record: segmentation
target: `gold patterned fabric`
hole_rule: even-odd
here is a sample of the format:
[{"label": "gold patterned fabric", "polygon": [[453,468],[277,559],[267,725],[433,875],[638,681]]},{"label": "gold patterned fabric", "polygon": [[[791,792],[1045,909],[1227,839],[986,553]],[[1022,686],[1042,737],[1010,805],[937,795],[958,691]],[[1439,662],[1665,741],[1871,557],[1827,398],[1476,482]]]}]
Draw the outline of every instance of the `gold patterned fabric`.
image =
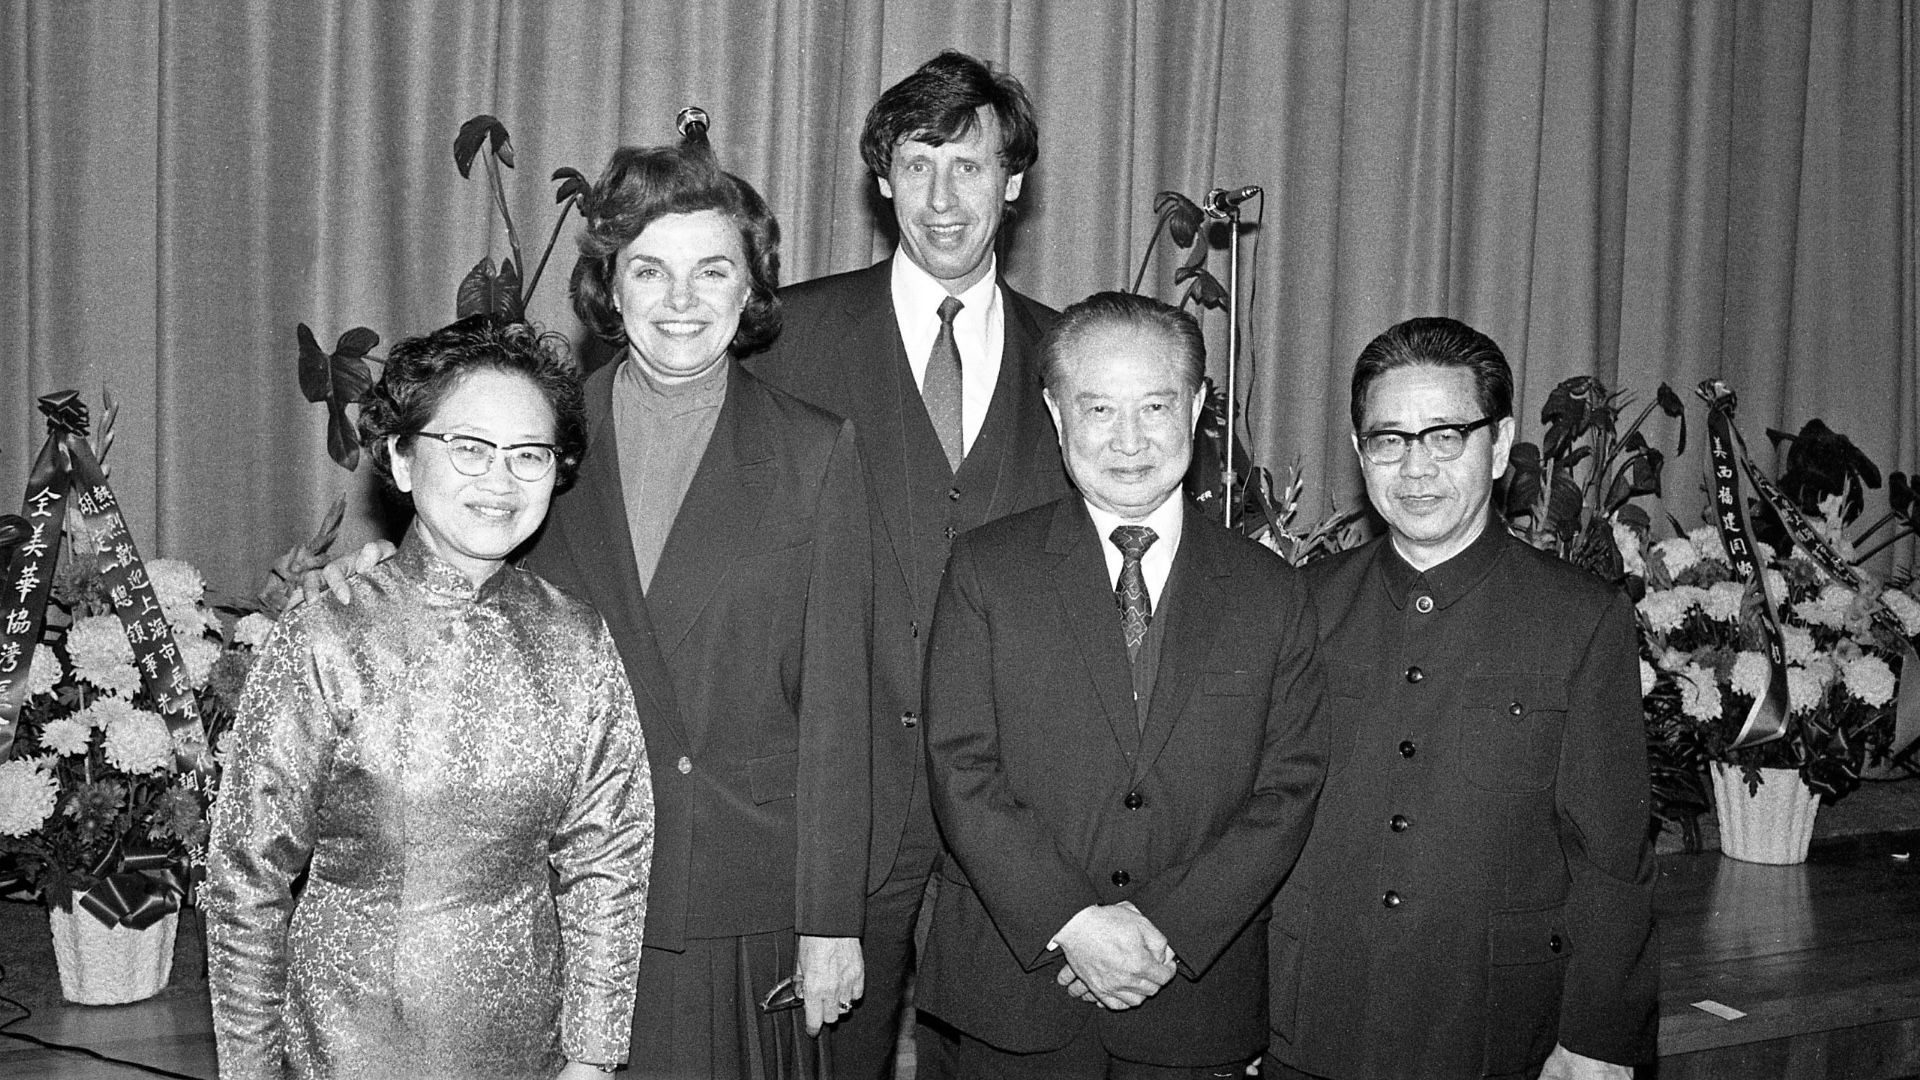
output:
[{"label": "gold patterned fabric", "polygon": [[327,597],[283,618],[251,673],[228,745],[203,896],[221,1077],[548,1077],[568,1058],[605,1064],[626,1058],[653,836],[650,774],[629,685],[609,634],[596,612],[527,571],[505,566],[478,588],[410,534],[395,557],[356,580],[351,605]]}]

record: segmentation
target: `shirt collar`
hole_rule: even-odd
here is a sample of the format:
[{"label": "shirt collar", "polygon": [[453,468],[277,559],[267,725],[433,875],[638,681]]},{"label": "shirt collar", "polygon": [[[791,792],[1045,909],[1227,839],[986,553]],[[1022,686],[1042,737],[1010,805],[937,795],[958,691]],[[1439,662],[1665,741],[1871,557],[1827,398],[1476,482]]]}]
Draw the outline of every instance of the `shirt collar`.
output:
[{"label": "shirt collar", "polygon": [[1465,549],[1443,562],[1424,571],[1417,570],[1400,555],[1389,536],[1381,540],[1374,561],[1390,599],[1397,608],[1404,608],[1410,596],[1417,594],[1431,596],[1436,608],[1444,609],[1474,590],[1491,572],[1505,547],[1515,542],[1489,506],[1487,521],[1479,536]]},{"label": "shirt collar", "polygon": [[[914,321],[938,323],[938,307],[949,294],[943,285],[915,263],[903,252],[897,250],[892,260],[891,281],[898,316],[903,312]],[[983,318],[996,297],[997,283],[997,258],[990,254],[987,272],[979,281],[957,296],[963,305],[961,317],[973,313]]]},{"label": "shirt collar", "polygon": [[1141,521],[1129,522],[1116,515],[1083,501],[1102,544],[1112,548],[1110,537],[1114,527],[1125,524],[1139,524],[1151,528],[1156,535],[1154,545],[1148,549],[1148,556],[1163,555],[1169,559],[1178,546],[1184,520],[1184,500],[1177,489],[1157,508]]}]

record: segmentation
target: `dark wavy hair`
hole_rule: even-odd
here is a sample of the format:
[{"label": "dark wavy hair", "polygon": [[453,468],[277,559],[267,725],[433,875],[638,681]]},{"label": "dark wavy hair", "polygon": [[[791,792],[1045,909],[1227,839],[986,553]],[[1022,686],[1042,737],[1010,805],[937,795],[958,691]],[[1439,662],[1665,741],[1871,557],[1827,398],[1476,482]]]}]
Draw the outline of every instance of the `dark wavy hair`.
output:
[{"label": "dark wavy hair", "polygon": [[996,115],[1001,135],[1000,161],[1010,174],[1024,174],[1038,158],[1038,132],[1032,106],[1022,82],[1007,72],[996,73],[980,61],[959,51],[945,50],[884,92],[867,115],[860,140],[861,157],[872,174],[884,178],[888,174],[894,149],[904,139],[938,146],[969,135],[977,124],[977,110],[984,106]]},{"label": "dark wavy hair", "polygon": [[556,450],[556,489],[563,490],[573,483],[587,443],[587,426],[581,382],[564,336],[541,332],[527,323],[503,321],[487,315],[475,315],[440,329],[399,342],[388,351],[381,377],[361,406],[358,423],[360,437],[381,479],[394,490],[388,437],[397,437],[408,453],[418,433],[425,430],[441,404],[456,386],[477,371],[491,370],[522,377],[538,390],[553,412]]},{"label": "dark wavy hair", "polygon": [[1179,351],[1175,360],[1183,391],[1198,390],[1205,375],[1205,341],[1199,324],[1190,313],[1144,295],[1113,291],[1096,293],[1068,307],[1046,332],[1041,345],[1040,377],[1044,387],[1056,388],[1063,376],[1066,352],[1093,330],[1109,326],[1129,329],[1137,333],[1157,331],[1172,341]]},{"label": "dark wavy hair", "polygon": [[1468,369],[1474,379],[1477,401],[1486,417],[1497,420],[1512,416],[1513,375],[1501,349],[1488,336],[1455,319],[1443,317],[1419,317],[1398,323],[1371,340],[1358,355],[1351,380],[1350,415],[1355,433],[1363,429],[1365,397],[1372,383],[1387,372],[1402,367],[1425,366]]},{"label": "dark wavy hair", "polygon": [[615,347],[625,344],[625,330],[619,313],[612,304],[618,253],[663,215],[714,210],[724,215],[737,226],[748,262],[749,295],[729,350],[735,357],[749,355],[775,340],[780,329],[779,280],[779,224],[763,199],[749,183],[721,169],[700,134],[675,147],[624,147],[616,151],[581,208],[587,225],[579,240],[580,253],[572,272],[570,293],[574,309],[583,324]]}]

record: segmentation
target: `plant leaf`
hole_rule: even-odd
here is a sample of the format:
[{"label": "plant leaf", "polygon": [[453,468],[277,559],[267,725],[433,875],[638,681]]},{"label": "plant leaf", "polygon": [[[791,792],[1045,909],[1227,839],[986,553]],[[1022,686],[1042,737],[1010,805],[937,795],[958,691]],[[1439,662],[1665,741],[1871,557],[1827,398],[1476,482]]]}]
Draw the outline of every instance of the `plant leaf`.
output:
[{"label": "plant leaf", "polygon": [[1197,269],[1194,273],[1187,294],[1203,307],[1217,310],[1226,308],[1227,296],[1225,289],[1211,273],[1204,269]]},{"label": "plant leaf", "polygon": [[380,341],[378,334],[365,326],[353,328],[341,335],[336,344],[334,354],[336,358],[347,359],[356,359],[365,357]]},{"label": "plant leaf", "polygon": [[1553,473],[1551,488],[1548,497],[1548,521],[1555,535],[1565,541],[1575,536],[1579,528],[1584,499],[1583,487],[1564,471],[1557,470]]},{"label": "plant leaf", "polygon": [[1656,400],[1660,409],[1667,415],[1680,421],[1680,428],[1678,444],[1675,451],[1676,457],[1684,457],[1687,440],[1686,414],[1683,401],[1679,396],[1667,383],[1662,382],[1656,392]]},{"label": "plant leaf", "polygon": [[327,401],[328,415],[328,428],[327,439],[329,456],[339,465],[351,472],[357,468],[360,446],[356,426],[347,417],[344,403],[336,397],[329,397]]},{"label": "plant leaf", "polygon": [[497,274],[491,256],[484,256],[465,276],[458,287],[456,295],[456,321],[478,314],[493,314],[493,300],[495,295]]},{"label": "plant leaf", "polygon": [[1822,497],[1843,495],[1842,520],[1849,523],[1857,518],[1862,508],[1865,488],[1879,488],[1882,482],[1879,468],[1844,435],[1832,430],[1818,417],[1806,422],[1796,436],[1768,428],[1767,434],[1777,448],[1783,442],[1788,444],[1785,469],[1779,478],[1779,487],[1805,511],[1815,512]]},{"label": "plant leaf", "polygon": [[318,344],[310,328],[303,322],[296,326],[299,346],[298,379],[300,390],[307,401],[316,403],[326,400],[330,386],[330,359]]},{"label": "plant leaf", "polygon": [[520,272],[511,258],[504,258],[501,263],[499,272],[492,285],[491,311],[496,317],[513,322],[524,321],[523,300],[521,294],[522,282]]},{"label": "plant leaf", "polygon": [[462,177],[469,177],[472,163],[484,143],[491,141],[493,153],[507,167],[513,167],[512,153],[507,128],[492,114],[480,114],[469,119],[461,126],[454,143],[454,159]]},{"label": "plant leaf", "polygon": [[1511,518],[1531,513],[1540,495],[1543,477],[1539,446],[1531,443],[1516,443],[1509,454],[1509,467],[1504,479],[1506,484],[1505,515]]},{"label": "plant leaf", "polygon": [[1156,196],[1154,207],[1156,213],[1165,221],[1169,236],[1179,248],[1185,249],[1192,246],[1204,227],[1206,214],[1195,204],[1180,192],[1164,191]]},{"label": "plant leaf", "polygon": [[591,186],[588,180],[579,170],[569,167],[562,167],[552,174],[552,180],[561,182],[555,194],[555,203],[562,203],[571,198],[584,198],[591,192]]}]

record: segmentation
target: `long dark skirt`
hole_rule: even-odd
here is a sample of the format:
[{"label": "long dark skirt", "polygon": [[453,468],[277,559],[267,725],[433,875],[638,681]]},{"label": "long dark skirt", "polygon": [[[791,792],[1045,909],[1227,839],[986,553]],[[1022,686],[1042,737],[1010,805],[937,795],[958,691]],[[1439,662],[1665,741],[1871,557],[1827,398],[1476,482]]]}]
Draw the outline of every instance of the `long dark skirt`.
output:
[{"label": "long dark skirt", "polygon": [[630,1056],[630,1077],[663,1080],[831,1080],[821,1066],[818,1043],[806,1034],[803,1009],[794,1009],[768,1014],[759,1009],[762,998],[793,971],[796,938],[790,929],[741,937],[691,940],[682,954],[645,947],[641,960]]}]

